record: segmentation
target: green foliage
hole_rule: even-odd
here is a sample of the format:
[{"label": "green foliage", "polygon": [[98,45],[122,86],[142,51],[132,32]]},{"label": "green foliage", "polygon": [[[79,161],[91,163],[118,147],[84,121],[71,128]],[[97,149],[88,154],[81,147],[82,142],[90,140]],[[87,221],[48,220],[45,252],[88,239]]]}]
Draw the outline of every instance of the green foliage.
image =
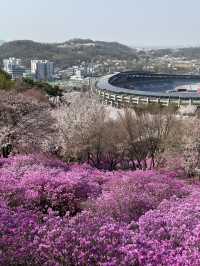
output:
[{"label": "green foliage", "polygon": [[33,87],[38,89],[44,92],[50,96],[50,97],[61,96],[62,96],[62,92],[58,86],[52,86],[49,84],[45,82],[37,81],[31,80],[33,79],[26,78],[22,80],[25,81],[23,82],[29,86],[29,87],[33,88]]},{"label": "green foliage", "polygon": [[55,97],[56,96],[62,96],[62,92],[58,86],[51,86],[50,84],[43,82],[37,82],[31,79],[27,78],[22,79],[22,81],[18,82],[13,81],[10,76],[5,72],[2,70],[0,70],[0,90],[10,90],[10,89],[18,91],[25,91],[34,88],[39,90],[45,94]]},{"label": "green foliage", "polygon": [[0,90],[8,90],[12,88],[14,84],[14,81],[12,81],[10,76],[5,72],[2,70],[0,70]]},{"label": "green foliage", "polygon": [[27,85],[34,86],[35,83],[33,79],[29,78],[23,78],[23,80]]}]

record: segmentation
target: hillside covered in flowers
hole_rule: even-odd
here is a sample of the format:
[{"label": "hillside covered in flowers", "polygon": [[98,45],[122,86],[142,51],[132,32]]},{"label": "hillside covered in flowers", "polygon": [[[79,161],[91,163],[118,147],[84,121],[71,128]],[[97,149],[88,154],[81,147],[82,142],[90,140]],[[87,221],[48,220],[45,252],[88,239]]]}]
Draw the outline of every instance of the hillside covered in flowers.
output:
[{"label": "hillside covered in flowers", "polygon": [[149,170],[145,171],[119,171],[110,172],[96,169],[86,164],[68,164],[55,159],[38,155],[16,156],[0,159],[0,265],[4,266],[13,265],[34,265],[59,266],[88,265],[111,266],[126,265],[130,266],[161,265],[169,266],[173,265],[182,266],[200,265],[200,187],[198,182],[190,182],[177,172]]}]

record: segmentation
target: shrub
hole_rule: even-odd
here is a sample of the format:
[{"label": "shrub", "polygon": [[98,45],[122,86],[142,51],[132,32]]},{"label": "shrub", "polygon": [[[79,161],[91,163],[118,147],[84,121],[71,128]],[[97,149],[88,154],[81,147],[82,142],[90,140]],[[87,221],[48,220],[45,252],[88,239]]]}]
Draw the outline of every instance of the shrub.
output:
[{"label": "shrub", "polygon": [[198,191],[185,199],[179,199],[175,198],[168,201],[164,201],[157,210],[150,211],[140,218],[139,223],[139,234],[136,242],[139,254],[144,258],[141,262],[141,265],[162,265],[177,265],[181,266],[183,265],[200,265],[199,233],[200,223],[200,214],[199,210],[200,194]]},{"label": "shrub", "polygon": [[38,216],[32,212],[19,208],[13,211],[7,206],[5,202],[1,201],[0,204],[0,265],[6,266],[13,265],[36,265],[35,260],[34,252],[36,249],[32,243],[38,228]]},{"label": "shrub", "polygon": [[179,266],[200,265],[199,235],[200,221],[200,191],[198,182],[189,185],[184,181],[178,180],[176,172],[136,171],[127,171],[105,172],[97,170],[85,164],[66,164],[55,159],[45,157],[41,155],[29,155],[0,159],[0,265],[5,266],[21,265],[26,266],[35,266],[39,265],[50,266],[83,266],[87,265],[102,266],[146,266],[163,265],[168,266],[175,265]]},{"label": "shrub", "polygon": [[67,221],[61,220],[54,218],[50,219],[45,226],[41,229],[37,238],[36,244],[38,247],[38,257],[40,257],[44,265],[100,265],[104,266],[127,265],[137,265],[136,262],[137,257],[133,250],[129,252],[130,247],[133,241],[134,233],[129,230],[125,224],[116,223],[114,220],[108,217],[101,218],[97,216],[94,216],[86,212]]},{"label": "shrub", "polygon": [[0,161],[1,168],[0,179],[0,188],[1,196],[8,204],[11,208],[22,207],[31,210],[36,210],[46,214],[49,208],[59,212],[59,215],[63,216],[68,212],[72,215],[74,215],[81,210],[81,203],[91,197],[96,197],[101,191],[101,187],[97,182],[90,179],[91,170],[87,173],[87,169],[79,171],[80,167],[75,172],[75,166],[70,170],[67,164],[60,162],[44,158],[40,163],[35,157],[25,156],[22,156],[6,159]]},{"label": "shrub", "polygon": [[137,221],[139,217],[149,210],[154,209],[165,199],[170,199],[171,196],[175,195],[178,197],[184,197],[189,194],[190,188],[182,181],[178,180],[174,178],[175,173],[170,173],[160,174],[155,171],[146,171],[148,172],[138,171],[132,172],[121,172],[121,177],[119,172],[115,172],[106,185],[102,195],[95,201],[89,202],[89,208],[100,215],[107,216],[111,216],[118,221],[122,221],[128,223],[133,220]]}]

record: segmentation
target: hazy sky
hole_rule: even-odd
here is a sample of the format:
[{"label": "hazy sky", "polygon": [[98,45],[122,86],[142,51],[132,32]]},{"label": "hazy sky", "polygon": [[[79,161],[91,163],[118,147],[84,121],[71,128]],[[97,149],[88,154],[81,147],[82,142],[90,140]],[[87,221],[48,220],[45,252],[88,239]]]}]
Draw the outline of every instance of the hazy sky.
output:
[{"label": "hazy sky", "polygon": [[73,38],[91,38],[97,40],[116,41],[135,46],[160,46],[193,45],[200,45],[200,0],[0,0],[0,40],[29,39],[46,42],[53,42],[64,41]]}]

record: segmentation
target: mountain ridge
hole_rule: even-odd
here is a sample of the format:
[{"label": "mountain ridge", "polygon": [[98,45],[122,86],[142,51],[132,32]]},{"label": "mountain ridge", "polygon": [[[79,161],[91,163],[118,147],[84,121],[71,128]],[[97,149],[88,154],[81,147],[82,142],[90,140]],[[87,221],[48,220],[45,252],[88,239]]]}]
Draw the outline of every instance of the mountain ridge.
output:
[{"label": "mountain ridge", "polygon": [[0,59],[1,63],[4,58],[13,57],[23,58],[22,59],[26,65],[30,64],[30,59],[48,59],[54,61],[56,66],[63,68],[77,64],[83,61],[89,62],[94,58],[102,60],[106,58],[122,59],[137,58],[135,49],[120,43],[116,42],[95,41],[90,39],[72,39],[64,42],[52,43],[43,43],[37,42],[30,40],[17,40],[3,43],[0,47]]}]

